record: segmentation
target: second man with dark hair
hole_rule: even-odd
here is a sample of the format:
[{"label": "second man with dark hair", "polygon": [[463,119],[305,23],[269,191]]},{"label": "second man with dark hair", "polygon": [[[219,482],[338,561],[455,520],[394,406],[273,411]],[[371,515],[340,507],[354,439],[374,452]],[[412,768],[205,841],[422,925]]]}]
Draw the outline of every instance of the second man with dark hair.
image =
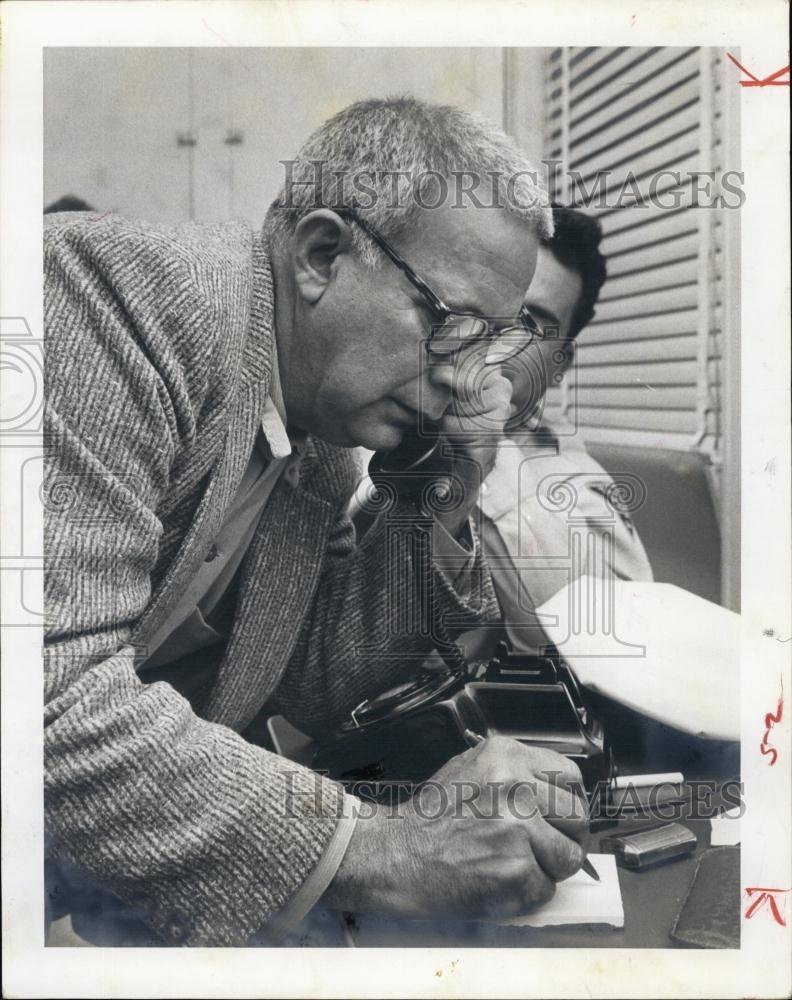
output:
[{"label": "second man with dark hair", "polygon": [[587,452],[579,430],[565,415],[551,421],[544,414],[546,390],[560,384],[574,359],[576,336],[593,319],[596,302],[606,278],[605,260],[598,248],[603,234],[597,221],[580,211],[554,206],[555,233],[551,241],[540,247],[535,275],[524,301],[546,334],[502,369],[512,384],[511,416],[498,449],[495,465],[483,486],[480,497],[482,546],[491,570],[503,616],[503,623],[513,648],[532,653],[548,642],[534,611],[568,583],[583,574],[634,580],[652,580],[652,570],[628,511],[618,504],[619,492],[610,476]]}]

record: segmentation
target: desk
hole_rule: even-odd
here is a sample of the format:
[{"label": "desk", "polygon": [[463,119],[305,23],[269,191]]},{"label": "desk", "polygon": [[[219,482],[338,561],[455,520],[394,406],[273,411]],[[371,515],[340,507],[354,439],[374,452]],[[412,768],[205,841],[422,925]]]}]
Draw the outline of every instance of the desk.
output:
[{"label": "desk", "polygon": [[[619,930],[608,927],[555,927],[549,928],[503,927],[480,923],[403,920],[372,914],[355,915],[348,930],[353,944],[358,947],[462,947],[617,948],[674,948],[669,933],[691,884],[699,857],[709,846],[709,820],[685,821],[700,841],[693,856],[639,872],[618,868],[625,918],[624,928]],[[637,828],[636,824],[619,823],[620,833]],[[592,851],[596,852],[599,836],[592,837]],[[602,832],[602,837],[615,832],[613,828]]]},{"label": "desk", "polygon": [[[675,947],[669,933],[692,882],[699,858],[710,845],[710,823],[708,819],[689,819],[691,805],[678,819],[696,834],[698,845],[693,855],[638,872],[618,868],[625,918],[623,930],[606,927],[556,927],[548,928],[506,927],[474,922],[401,919],[377,914],[348,914],[345,923],[330,911],[315,910],[284,944],[293,946],[420,947],[661,948]],[[622,708],[592,697],[593,707],[606,726],[622,774],[681,770],[689,781],[725,782],[739,774],[739,746],[693,739]],[[651,822],[625,819],[592,835],[590,851],[596,854],[603,837],[634,831]],[[713,815],[719,804],[717,793],[713,798],[710,811]]]}]

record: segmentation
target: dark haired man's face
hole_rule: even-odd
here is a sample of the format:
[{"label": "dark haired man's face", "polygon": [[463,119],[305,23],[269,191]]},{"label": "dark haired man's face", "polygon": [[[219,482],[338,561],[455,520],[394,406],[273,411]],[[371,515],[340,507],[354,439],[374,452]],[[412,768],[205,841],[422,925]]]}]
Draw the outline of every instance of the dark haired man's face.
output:
[{"label": "dark haired man's face", "polygon": [[578,272],[560,263],[549,248],[540,246],[535,274],[525,297],[525,302],[545,334],[543,339],[535,341],[517,357],[504,366],[503,373],[512,382],[512,423],[517,426],[539,411],[538,407],[548,387],[559,384],[573,357],[574,349],[570,334],[574,313],[582,292],[582,278]]}]

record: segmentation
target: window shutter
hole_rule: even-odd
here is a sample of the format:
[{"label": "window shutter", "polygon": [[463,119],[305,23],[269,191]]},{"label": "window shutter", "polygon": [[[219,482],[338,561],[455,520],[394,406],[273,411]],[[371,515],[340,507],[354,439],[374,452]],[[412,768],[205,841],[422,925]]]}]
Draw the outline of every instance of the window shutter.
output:
[{"label": "window shutter", "polygon": [[545,160],[558,161],[550,176],[551,195],[562,204],[577,205],[600,220],[604,234],[601,248],[607,259],[608,279],[602,290],[595,318],[578,339],[577,363],[561,387],[548,394],[546,414],[550,419],[563,415],[576,422],[586,440],[705,451],[716,459],[719,446],[722,337],[722,211],[705,206],[719,191],[718,185],[702,177],[697,208],[691,172],[725,169],[719,132],[722,53],[714,48],[559,48],[548,51],[545,72]]}]

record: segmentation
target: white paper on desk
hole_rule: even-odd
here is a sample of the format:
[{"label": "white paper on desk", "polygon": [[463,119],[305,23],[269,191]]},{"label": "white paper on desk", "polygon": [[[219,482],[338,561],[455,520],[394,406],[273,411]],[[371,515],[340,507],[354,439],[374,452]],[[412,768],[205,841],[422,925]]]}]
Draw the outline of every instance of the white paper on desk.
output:
[{"label": "white paper on desk", "polygon": [[741,806],[737,806],[729,810],[720,813],[711,819],[711,831],[710,846],[729,846],[741,844],[740,817]]},{"label": "white paper on desk", "polygon": [[739,740],[739,702],[740,616],[678,587],[663,583],[624,581],[583,576],[569,584],[537,610],[545,632],[572,667],[580,683],[646,715],[688,733],[711,739]]},{"label": "white paper on desk", "polygon": [[620,929],[624,924],[624,915],[616,862],[613,855],[588,855],[601,879],[598,883],[581,870],[569,879],[558,884],[555,897],[533,913],[496,922],[503,926],[520,926],[543,927],[549,926],[606,924]]}]

